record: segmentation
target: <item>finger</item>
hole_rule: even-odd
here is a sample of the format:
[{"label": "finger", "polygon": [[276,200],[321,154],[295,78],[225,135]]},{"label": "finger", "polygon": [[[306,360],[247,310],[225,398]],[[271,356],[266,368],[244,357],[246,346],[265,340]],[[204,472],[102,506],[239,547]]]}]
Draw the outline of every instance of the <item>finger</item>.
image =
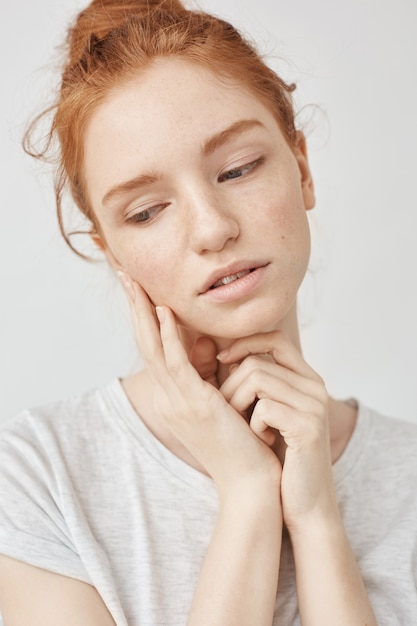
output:
[{"label": "finger", "polygon": [[163,357],[162,343],[160,338],[159,325],[156,317],[155,308],[143,288],[136,282],[131,282],[135,293],[135,301],[130,303],[133,325],[135,330],[135,334],[141,353],[146,364],[150,365],[154,364]]},{"label": "finger", "polygon": [[202,379],[189,359],[187,352],[181,340],[180,333],[173,313],[167,306],[156,306],[156,312],[160,325],[160,333],[166,370],[166,379],[164,383],[164,388],[175,401],[177,414],[179,405],[183,407],[183,415],[178,416],[184,427],[184,418],[191,413],[195,419],[185,419],[191,429],[195,428],[197,417],[201,421],[206,419],[211,423],[212,412],[216,409],[224,409],[227,405],[222,395],[211,385]]},{"label": "finger", "polygon": [[[190,382],[190,376],[196,378],[196,370],[191,364],[181,340],[173,312],[167,306],[156,306],[156,312],[160,325],[160,334],[166,367],[169,373],[180,387],[186,388]],[[201,377],[197,377],[201,382]]]},{"label": "finger", "polygon": [[[279,385],[285,384],[290,388],[297,390],[302,393],[314,397],[322,397],[323,393],[323,388],[320,382],[307,378],[284,367],[269,359],[265,359],[263,355],[250,355],[244,359],[242,363],[238,365],[235,364],[231,366],[229,376],[221,387],[221,391],[228,402],[237,393],[240,387],[250,386],[253,392],[258,398],[261,391],[267,392],[265,385],[264,375],[274,377],[277,381],[277,393]],[[272,398],[275,399],[275,394],[273,393]],[[274,392],[273,387],[270,392]]]},{"label": "finger", "polygon": [[251,354],[261,354],[270,355],[274,361],[284,367],[305,377],[315,380],[321,380],[317,373],[306,363],[297,349],[281,331],[272,331],[270,332],[257,334],[236,340],[228,349],[219,353],[217,357],[222,363],[231,363],[240,361]]},{"label": "finger", "polygon": [[199,337],[194,343],[191,352],[190,361],[199,374],[201,378],[218,388],[219,387],[217,377],[218,362],[216,356],[216,344],[208,337]]},{"label": "finger", "polygon": [[300,412],[285,404],[266,399],[262,399],[257,403],[253,412],[250,424],[251,429],[257,434],[266,432],[268,428],[277,430],[283,438],[288,448],[295,451],[305,450],[311,448],[328,444],[329,438],[326,416],[322,413],[319,414],[311,412],[305,413]]},{"label": "finger", "polygon": [[231,397],[225,397],[233,408],[241,413],[247,409],[256,399],[268,399],[285,404],[294,409],[301,412],[307,412],[320,410],[321,406],[318,399],[309,395],[302,391],[293,387],[278,377],[273,372],[257,369],[250,372],[247,376],[235,389]]},{"label": "finger", "polygon": [[251,429],[261,441],[263,441],[268,447],[272,447],[275,444],[278,432],[277,430],[273,428],[269,425],[267,420],[262,418],[261,412],[255,412],[256,406],[255,404],[249,424]]},{"label": "finger", "polygon": [[161,366],[163,359],[163,351],[159,331],[159,325],[156,317],[155,308],[143,288],[127,274],[119,271],[118,276],[123,287],[127,295],[135,338],[140,352],[145,364],[148,368],[150,373],[153,374],[156,367]]}]

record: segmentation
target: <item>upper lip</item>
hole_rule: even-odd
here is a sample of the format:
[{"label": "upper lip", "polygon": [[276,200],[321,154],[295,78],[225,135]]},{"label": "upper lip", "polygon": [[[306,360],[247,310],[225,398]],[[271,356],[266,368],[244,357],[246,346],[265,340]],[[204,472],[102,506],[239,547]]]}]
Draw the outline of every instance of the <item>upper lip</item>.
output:
[{"label": "upper lip", "polygon": [[253,270],[268,265],[268,263],[263,261],[239,261],[227,265],[212,272],[207,279],[199,291],[200,295],[208,291],[215,283],[221,279],[243,271]]}]

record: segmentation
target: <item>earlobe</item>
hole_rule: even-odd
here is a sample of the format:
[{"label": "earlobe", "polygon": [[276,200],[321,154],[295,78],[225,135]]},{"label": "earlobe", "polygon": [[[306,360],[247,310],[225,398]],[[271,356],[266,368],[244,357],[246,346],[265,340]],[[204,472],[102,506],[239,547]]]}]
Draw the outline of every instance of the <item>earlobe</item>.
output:
[{"label": "earlobe", "polygon": [[120,263],[112,253],[104,239],[95,229],[90,232],[90,236],[94,244],[98,249],[104,253],[109,264],[115,271],[119,271],[123,269]]},{"label": "earlobe", "polygon": [[308,161],[307,146],[305,137],[303,133],[299,131],[297,131],[296,145],[294,153],[297,160],[301,178],[301,182],[305,208],[307,210],[313,209],[315,205],[315,201],[314,184]]},{"label": "earlobe", "polygon": [[90,231],[90,237],[92,241],[97,248],[103,252],[105,252],[107,247],[102,237],[98,234],[96,230],[95,229]]}]

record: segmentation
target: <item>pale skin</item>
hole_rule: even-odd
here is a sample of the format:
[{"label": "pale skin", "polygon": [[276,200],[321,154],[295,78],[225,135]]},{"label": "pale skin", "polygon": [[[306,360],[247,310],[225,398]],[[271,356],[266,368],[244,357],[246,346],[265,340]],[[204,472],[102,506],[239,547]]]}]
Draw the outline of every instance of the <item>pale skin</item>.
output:
[{"label": "pale skin", "polygon": [[[240,84],[218,82],[210,72],[175,58],[155,63],[141,78],[118,89],[93,114],[85,135],[85,173],[88,195],[100,227],[96,239],[119,276],[128,296],[136,339],[145,363],[145,370],[122,381],[127,394],[149,429],[176,455],[213,479],[219,494],[219,515],[197,584],[187,626],[271,626],[277,589],[283,523],[288,527],[294,551],[297,590],[302,626],[374,626],[376,622],[338,510],[332,482],[331,464],[341,455],[353,431],[356,416],[353,408],[329,398],[323,380],[302,358],[296,315],[296,296],[309,260],[309,238],[306,212],[314,207],[314,192],[303,135],[290,147],[270,109]],[[87,585],[2,557],[0,561],[0,602],[7,626],[106,625],[115,624],[95,590]],[[219,286],[219,278],[240,274],[229,286]]]}]

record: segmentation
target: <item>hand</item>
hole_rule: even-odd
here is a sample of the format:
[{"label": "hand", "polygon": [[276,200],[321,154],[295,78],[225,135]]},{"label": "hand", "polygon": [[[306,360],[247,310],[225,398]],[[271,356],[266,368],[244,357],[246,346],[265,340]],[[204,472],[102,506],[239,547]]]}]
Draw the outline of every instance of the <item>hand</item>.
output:
[{"label": "hand", "polygon": [[[280,464],[273,452],[254,434],[238,412],[226,400],[216,387],[202,378],[193,366],[182,343],[173,313],[168,307],[157,307],[159,325],[156,318],[155,309],[144,290],[125,275],[121,280],[130,296],[129,300],[137,343],[152,381],[153,409],[173,433],[205,469],[216,483],[220,496],[232,494],[239,488],[246,489],[251,484],[258,489],[260,482],[275,484],[277,497],[279,492]],[[207,346],[202,351],[205,358],[201,360],[201,344],[195,346],[201,369],[204,360],[207,378],[215,383],[215,373]]]},{"label": "hand", "polygon": [[260,439],[273,449],[283,462],[281,493],[284,520],[290,530],[317,516],[338,516],[337,506],[333,488],[328,413],[328,395],[322,380],[303,359],[299,352],[281,332],[276,331],[240,339],[217,357],[225,364],[237,364],[221,388],[221,392],[232,407],[242,414],[256,401],[250,420],[250,426]]}]

